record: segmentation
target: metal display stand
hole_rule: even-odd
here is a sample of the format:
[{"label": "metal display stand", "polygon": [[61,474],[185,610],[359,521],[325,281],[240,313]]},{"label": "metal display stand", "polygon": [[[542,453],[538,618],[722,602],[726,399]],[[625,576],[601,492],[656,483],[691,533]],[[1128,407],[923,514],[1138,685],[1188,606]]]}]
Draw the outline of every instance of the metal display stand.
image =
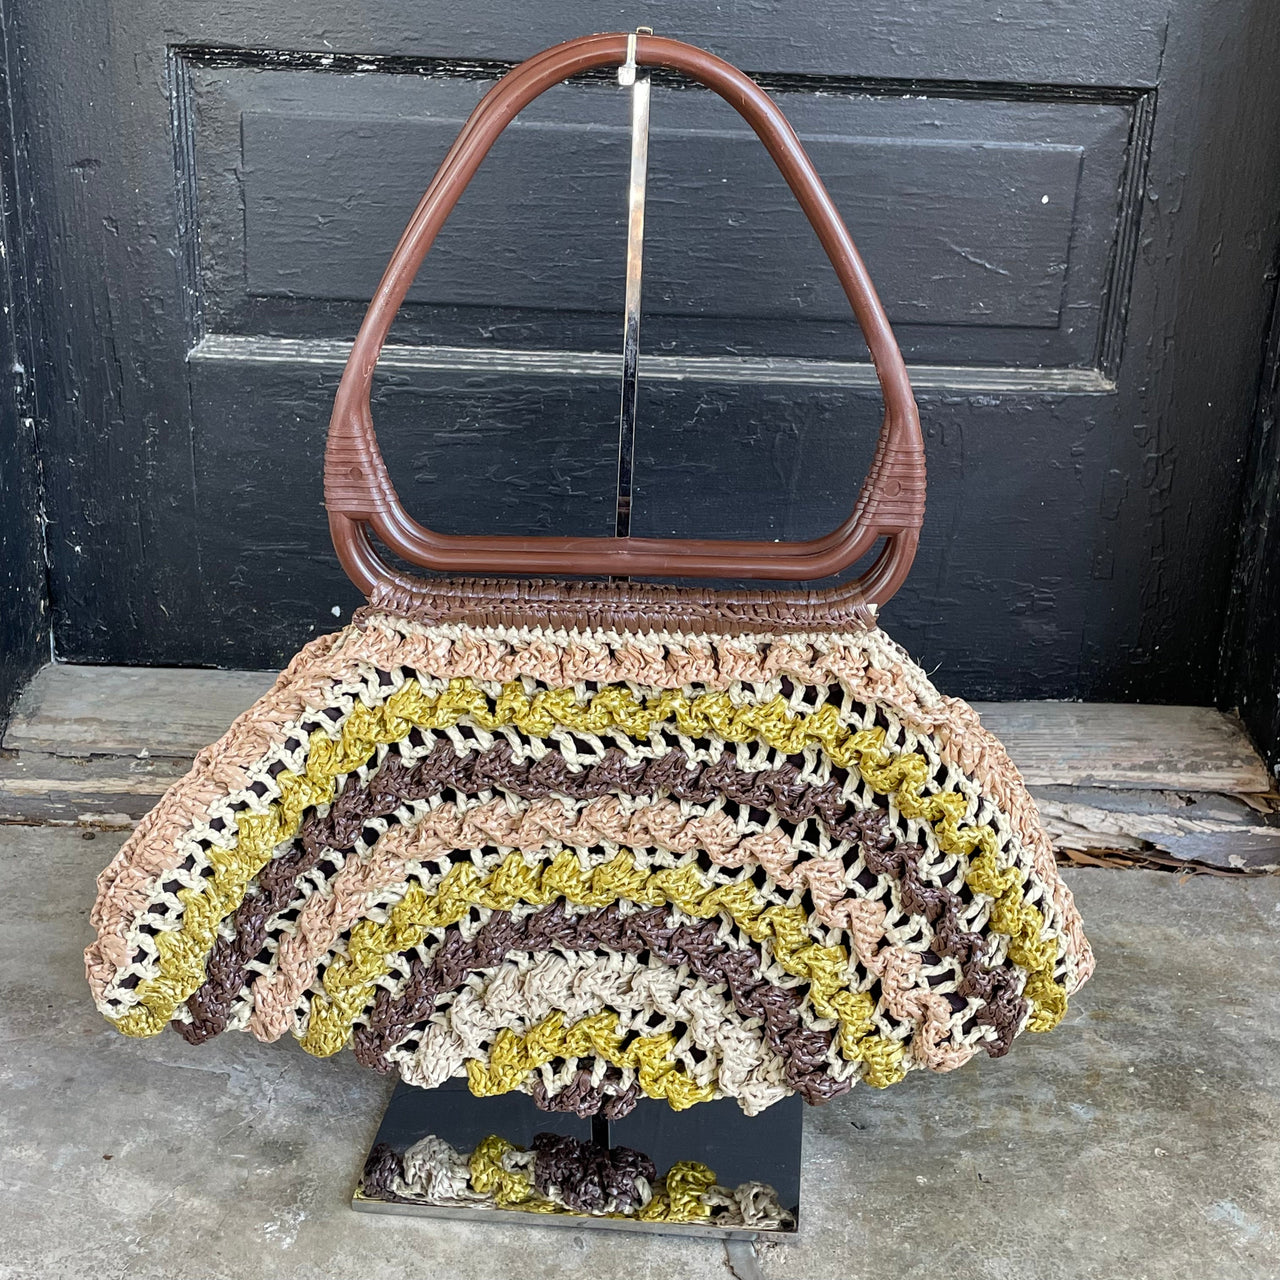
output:
[{"label": "metal display stand", "polygon": [[719,1184],[731,1188],[754,1181],[768,1185],[791,1220],[775,1229],[720,1225],[714,1219],[685,1223],[571,1213],[532,1213],[480,1205],[439,1205],[367,1194],[363,1181],[351,1203],[359,1211],[485,1221],[637,1231],[718,1238],[784,1238],[796,1235],[799,1218],[803,1102],[793,1095],[755,1117],[746,1117],[732,1098],[698,1105],[685,1112],[674,1112],[664,1100],[642,1099],[628,1117],[614,1121],[539,1111],[528,1096],[516,1092],[491,1099],[472,1097],[464,1080],[454,1079],[431,1091],[398,1083],[382,1119],[371,1153],[388,1148],[400,1155],[429,1134],[443,1139],[460,1154],[470,1152],[489,1135],[497,1135],[519,1147],[529,1149],[536,1134],[551,1133],[573,1137],[601,1151],[624,1146],[649,1156],[661,1176],[678,1161],[695,1160],[715,1171]]},{"label": "metal display stand", "polygon": [[[614,1120],[538,1110],[529,1096],[517,1093],[488,1098],[473,1097],[464,1080],[454,1079],[431,1091],[399,1083],[384,1113],[361,1184],[351,1202],[360,1211],[493,1221],[745,1239],[789,1237],[798,1231],[803,1103],[794,1095],[754,1117],[746,1117],[734,1100],[724,1099],[675,1113],[665,1101],[644,1098],[625,1118]],[[643,1221],[635,1217],[571,1212],[533,1213],[484,1205],[420,1202],[368,1185],[368,1171],[380,1153],[394,1152],[397,1158],[428,1135],[441,1139],[463,1156],[493,1134],[527,1151],[537,1134],[556,1134],[577,1139],[601,1154],[622,1146],[649,1156],[661,1178],[679,1161],[696,1161],[714,1171],[718,1185],[731,1189],[749,1183],[765,1184],[790,1219],[773,1227],[728,1225],[711,1218],[693,1222]],[[636,414],[650,102],[650,74],[635,63],[635,35],[630,36],[627,61],[618,69],[619,85],[631,90],[631,153],[617,491],[616,536],[630,536]]]}]

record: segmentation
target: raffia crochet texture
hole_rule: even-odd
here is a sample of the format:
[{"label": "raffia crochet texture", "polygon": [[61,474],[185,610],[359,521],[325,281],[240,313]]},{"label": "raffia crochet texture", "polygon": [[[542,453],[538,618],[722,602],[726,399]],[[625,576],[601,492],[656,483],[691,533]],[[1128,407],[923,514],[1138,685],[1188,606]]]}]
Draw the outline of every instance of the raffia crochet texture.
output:
[{"label": "raffia crochet texture", "polygon": [[794,1229],[794,1215],[780,1205],[775,1189],[757,1180],[729,1188],[718,1184],[714,1171],[697,1161],[678,1161],[660,1180],[653,1162],[646,1154],[624,1147],[604,1148],[563,1135],[538,1133],[527,1151],[494,1134],[484,1138],[471,1153],[461,1153],[439,1136],[428,1135],[400,1154],[387,1144],[375,1145],[364,1167],[360,1191],[368,1198],[392,1202],[584,1216],[628,1217],[647,1222],[702,1223],[767,1230]]},{"label": "raffia crochet texture", "polygon": [[125,1034],[154,1035],[171,1022],[193,1044],[232,1028],[272,1041],[288,1032],[321,1057],[351,1045],[361,1062],[426,1087],[463,1074],[478,1096],[522,1089],[545,1109],[623,1116],[643,1093],[680,1108],[729,1095],[751,1114],[794,1092],[817,1104],[863,1080],[883,1088],[915,1069],[952,1070],[980,1051],[999,1057],[1023,1029],[1050,1030],[1092,968],[1092,956],[1033,804],[1008,758],[965,703],[942,696],[884,632],[738,637],[430,625],[370,609],[341,632],[315,640],[147,816],[101,876],[85,968],[99,1009]]}]

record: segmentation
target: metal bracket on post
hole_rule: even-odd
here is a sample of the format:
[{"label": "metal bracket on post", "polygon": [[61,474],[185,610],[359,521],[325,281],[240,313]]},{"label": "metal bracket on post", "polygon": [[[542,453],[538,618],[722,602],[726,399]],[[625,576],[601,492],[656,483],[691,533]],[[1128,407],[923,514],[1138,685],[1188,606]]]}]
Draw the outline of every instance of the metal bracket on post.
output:
[{"label": "metal bracket on post", "polygon": [[638,68],[635,59],[637,34],[652,35],[652,28],[641,27],[628,38],[627,60],[618,69],[619,85],[631,88],[631,148],[628,196],[628,227],[617,485],[615,534],[619,537],[630,536],[638,383],[638,360],[643,268],[644,218],[645,214],[650,112],[650,76],[647,69]]}]

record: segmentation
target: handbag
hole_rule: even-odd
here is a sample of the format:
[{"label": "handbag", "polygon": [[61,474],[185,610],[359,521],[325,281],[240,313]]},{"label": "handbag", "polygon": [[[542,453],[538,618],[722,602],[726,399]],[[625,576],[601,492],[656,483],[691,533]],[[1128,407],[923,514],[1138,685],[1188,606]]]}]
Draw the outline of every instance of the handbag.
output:
[{"label": "handbag", "polygon": [[[479,1097],[519,1090],[544,1109],[621,1118],[645,1095],[679,1108],[730,1097],[751,1115],[794,1093],[818,1105],[862,1082],[886,1088],[914,1070],[950,1071],[977,1055],[1002,1056],[1021,1032],[1054,1028],[1094,961],[1032,801],[1008,756],[965,702],[941,695],[876,619],[911,567],[923,514],[926,475],[918,413],[900,351],[855,245],[795,133],[765,91],[722,59],[676,41],[642,35],[633,45],[638,61],[685,74],[727,99],[757,133],[815,228],[868,343],[887,408],[871,468],[849,519],[832,533],[806,542],[445,535],[418,524],[402,508],[379,451],[369,403],[374,366],[397,310],[441,226],[497,136],[524,106],[566,77],[623,63],[628,36],[598,34],[548,49],[502,77],[467,120],[395,248],[346,363],[329,428],[323,487],[335,552],[369,602],[345,628],[305,645],[274,684],[156,805],[101,875],[85,969],[98,1008],[126,1036],[153,1036],[169,1025],[194,1045],[232,1029],[272,1042],[288,1033],[319,1057],[350,1046],[361,1063],[426,1088],[463,1075]],[[847,571],[883,543],[868,570],[836,586],[723,589],[634,579],[811,582]]]}]

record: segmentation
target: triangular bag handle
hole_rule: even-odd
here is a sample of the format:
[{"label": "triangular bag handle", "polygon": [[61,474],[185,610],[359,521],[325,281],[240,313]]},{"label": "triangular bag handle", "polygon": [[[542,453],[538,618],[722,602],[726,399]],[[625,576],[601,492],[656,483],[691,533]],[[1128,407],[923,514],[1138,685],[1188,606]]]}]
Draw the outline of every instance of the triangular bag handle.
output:
[{"label": "triangular bag handle", "polygon": [[[335,401],[325,458],[325,499],[336,550],[352,580],[372,599],[412,604],[420,582],[390,568],[374,549],[371,535],[412,565],[453,574],[485,574],[811,580],[837,575],[871,550],[880,537],[888,540],[878,559],[858,581],[824,591],[748,593],[753,603],[774,615],[822,613],[824,600],[840,614],[885,602],[905,579],[914,556],[924,509],[925,467],[918,412],[900,349],[853,240],[792,127],[772,99],[744,73],[707,51],[675,40],[641,34],[633,39],[636,64],[677,70],[715,91],[740,113],[765,145],[818,235],[865,336],[883,393],[886,411],[874,458],[851,516],[829,535],[802,542],[440,534],[417,523],[406,513],[394,490],[376,440],[370,404],[374,368],[395,316],[433,241],[497,137],[525,106],[562,80],[597,68],[621,65],[628,59],[628,34],[599,34],[568,41],[523,62],[498,81],[472,112],[429,186],[391,257],[349,355]],[[483,595],[491,604],[501,596],[501,583],[471,583],[470,600]],[[438,598],[442,583],[421,583]],[[531,606],[540,593],[517,592]],[[713,604],[695,611],[715,615]]]}]

